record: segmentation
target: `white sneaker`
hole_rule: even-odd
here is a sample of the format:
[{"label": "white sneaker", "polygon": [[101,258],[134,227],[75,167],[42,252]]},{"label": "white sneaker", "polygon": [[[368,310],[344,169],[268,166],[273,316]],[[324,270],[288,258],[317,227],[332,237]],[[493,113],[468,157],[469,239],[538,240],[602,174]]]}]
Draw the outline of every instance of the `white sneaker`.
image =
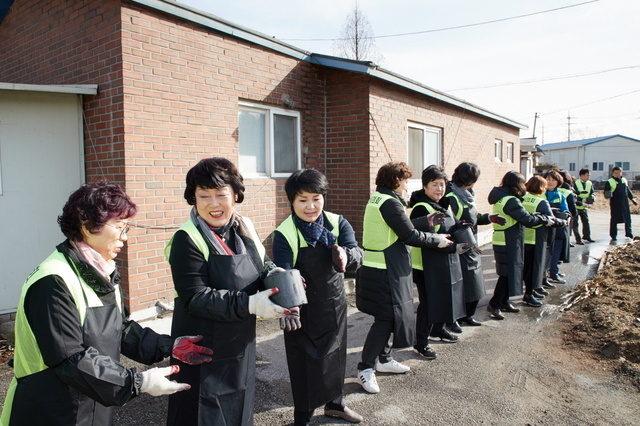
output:
[{"label": "white sneaker", "polygon": [[364,370],[358,371],[358,377],[363,388],[369,393],[379,393],[380,389],[377,382],[374,370],[370,368]]},{"label": "white sneaker", "polygon": [[376,358],[375,369],[377,372],[392,373],[400,374],[401,373],[405,373],[410,370],[410,367],[400,363],[393,359],[386,363],[381,363]]}]

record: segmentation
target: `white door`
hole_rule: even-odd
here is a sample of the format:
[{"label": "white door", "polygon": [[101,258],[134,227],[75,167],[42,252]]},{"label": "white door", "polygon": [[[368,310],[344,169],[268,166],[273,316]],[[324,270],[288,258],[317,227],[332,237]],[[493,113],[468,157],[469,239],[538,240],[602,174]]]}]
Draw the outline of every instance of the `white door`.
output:
[{"label": "white door", "polygon": [[70,194],[84,182],[84,174],[81,95],[0,90],[0,237],[0,314],[16,311],[22,285],[31,271],[54,250],[56,245],[65,240],[57,224],[57,218]]}]

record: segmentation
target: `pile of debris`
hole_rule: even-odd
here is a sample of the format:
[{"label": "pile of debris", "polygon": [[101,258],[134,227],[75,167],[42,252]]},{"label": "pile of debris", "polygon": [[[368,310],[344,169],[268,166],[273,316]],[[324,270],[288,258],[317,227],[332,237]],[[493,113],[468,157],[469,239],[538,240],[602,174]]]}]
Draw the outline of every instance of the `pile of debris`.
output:
[{"label": "pile of debris", "polygon": [[565,329],[564,339],[566,345],[576,346],[606,362],[610,362],[617,373],[628,378],[640,389],[640,279],[640,242],[635,241],[606,252],[601,260],[598,272],[592,279],[584,282],[566,296],[561,309],[567,313],[564,319]]}]

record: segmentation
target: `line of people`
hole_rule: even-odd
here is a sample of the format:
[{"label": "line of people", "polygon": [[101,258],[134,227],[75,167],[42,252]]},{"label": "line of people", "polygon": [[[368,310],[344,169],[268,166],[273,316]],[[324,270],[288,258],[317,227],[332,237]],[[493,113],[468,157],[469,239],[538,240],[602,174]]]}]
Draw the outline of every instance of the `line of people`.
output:
[{"label": "line of people", "polygon": [[[365,207],[362,248],[358,244],[352,227],[343,216],[323,210],[329,187],[325,175],[313,169],[298,170],[284,184],[292,212],[273,232],[273,257],[269,258],[251,221],[236,212],[236,204],[244,202],[244,181],[235,165],[223,157],[200,160],[187,174],[184,198],[192,208],[189,218],[173,236],[165,250],[176,292],[171,336],[160,335],[127,319],[114,260],[126,242],[129,220],[138,209],[119,186],[105,181],[84,185],[71,195],[58,221],[67,239],[32,273],[24,287],[16,319],[15,378],[8,393],[0,422],[1,426],[31,424],[112,424],[113,409],[142,393],[169,396],[167,425],[252,425],[255,387],[256,317],[281,319],[294,406],[294,426],[308,425],[315,409],[324,405],[324,414],[358,424],[364,418],[346,406],[343,393],[346,362],[347,304],[343,280],[345,272],[356,274],[356,303],[359,310],[375,317],[364,343],[357,376],[366,392],[379,393],[375,372],[404,373],[411,369],[393,358],[392,349],[413,347],[420,356],[433,360],[437,355],[428,343],[431,338],[456,343],[461,325],[480,326],[474,315],[485,290],[477,240],[477,225],[494,224],[493,245],[499,279],[487,310],[495,319],[503,319],[501,311],[516,312],[508,298],[525,292],[523,301],[531,306],[545,293],[545,270],[552,270],[556,243],[568,222],[553,215],[562,213],[567,196],[553,192],[565,182],[555,171],[525,183],[521,174],[510,171],[489,195],[493,213],[478,213],[473,188],[481,173],[474,163],[460,163],[449,182],[441,167],[431,166],[422,171],[422,189],[412,194],[408,205],[404,197],[413,171],[404,162],[391,162],[378,169],[375,190]],[[264,279],[290,267],[298,269],[305,283],[308,304],[281,307],[269,299],[278,289],[265,289]],[[149,365],[171,355],[170,367],[139,372],[119,364],[120,353]],[[413,285],[418,288],[419,306],[414,312]],[[588,216],[579,216],[588,227]],[[583,229],[583,241],[591,238]]]}]

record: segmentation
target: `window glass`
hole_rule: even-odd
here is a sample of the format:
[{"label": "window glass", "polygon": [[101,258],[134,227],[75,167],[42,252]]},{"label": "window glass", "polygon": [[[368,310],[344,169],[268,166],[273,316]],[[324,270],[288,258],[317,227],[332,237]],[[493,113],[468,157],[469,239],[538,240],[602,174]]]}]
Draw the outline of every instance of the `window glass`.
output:
[{"label": "window glass", "polygon": [[508,142],[507,145],[507,159],[508,161],[513,163],[514,157],[514,153],[513,155],[514,149],[514,144],[510,142]]},{"label": "window glass", "polygon": [[266,111],[240,110],[239,117],[239,145],[240,157],[239,155],[240,169],[242,172],[257,173],[266,173],[266,163],[265,159],[266,153],[266,149],[265,145],[266,141]]},{"label": "window glass", "polygon": [[412,170],[416,173],[420,172],[424,169],[423,164],[424,153],[423,146],[423,137],[424,131],[421,129],[409,127],[408,132],[408,163]]},{"label": "window glass", "polygon": [[297,117],[274,114],[274,168],[276,173],[291,173],[297,169],[298,148],[297,133]]},{"label": "window glass", "polygon": [[494,142],[494,157],[499,160],[502,161],[502,141],[496,139]]},{"label": "window glass", "polygon": [[626,171],[630,170],[630,162],[623,162],[622,165],[622,169],[624,170],[628,170]]}]

